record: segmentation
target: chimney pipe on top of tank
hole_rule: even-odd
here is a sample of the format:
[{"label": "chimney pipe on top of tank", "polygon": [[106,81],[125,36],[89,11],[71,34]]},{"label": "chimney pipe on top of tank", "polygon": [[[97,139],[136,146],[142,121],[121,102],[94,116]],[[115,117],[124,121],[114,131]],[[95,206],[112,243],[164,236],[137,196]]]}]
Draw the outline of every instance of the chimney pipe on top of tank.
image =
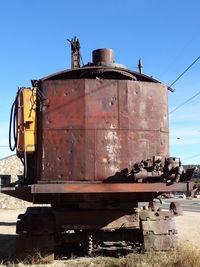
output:
[{"label": "chimney pipe on top of tank", "polygon": [[80,45],[79,40],[75,35],[74,39],[72,38],[71,40],[67,39],[70,43],[71,45],[71,67],[72,69],[79,68],[80,66],[80,57],[81,59],[80,52]]},{"label": "chimney pipe on top of tank", "polygon": [[106,48],[102,48],[104,49],[97,49],[92,52],[92,55],[93,63],[101,63],[101,62],[110,64],[114,63],[114,51],[112,49]]}]

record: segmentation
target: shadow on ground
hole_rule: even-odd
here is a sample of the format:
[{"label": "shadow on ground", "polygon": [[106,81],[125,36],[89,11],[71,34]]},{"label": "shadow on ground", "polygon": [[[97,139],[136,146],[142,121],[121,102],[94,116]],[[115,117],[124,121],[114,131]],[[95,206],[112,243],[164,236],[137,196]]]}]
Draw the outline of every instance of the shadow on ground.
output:
[{"label": "shadow on ground", "polygon": [[14,234],[0,234],[0,257],[2,260],[9,259],[9,260],[13,258],[15,253],[15,247],[16,235]]},{"label": "shadow on ground", "polygon": [[[15,249],[16,235],[14,234],[0,234],[0,262],[4,262],[5,264],[8,262],[16,262],[15,255]],[[83,247],[78,245],[79,244],[66,244],[55,248],[55,259],[59,260],[63,260],[76,258],[83,257],[88,257],[88,255]],[[110,248],[109,246],[106,248],[102,248],[97,251],[94,251],[91,256],[96,256],[113,257],[117,258],[121,256],[124,256],[128,254],[133,252],[133,249],[129,249],[128,247],[124,247],[118,246],[120,247]]]},{"label": "shadow on ground", "polygon": [[15,226],[17,224],[14,222],[0,222],[0,226]]}]

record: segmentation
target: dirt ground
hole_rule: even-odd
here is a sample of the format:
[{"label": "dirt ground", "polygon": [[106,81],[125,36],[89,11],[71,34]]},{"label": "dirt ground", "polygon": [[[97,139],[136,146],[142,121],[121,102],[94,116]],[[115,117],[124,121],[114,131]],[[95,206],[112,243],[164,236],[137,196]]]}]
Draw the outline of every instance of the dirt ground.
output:
[{"label": "dirt ground", "polygon": [[176,222],[176,226],[178,230],[178,234],[179,238],[180,241],[186,243],[191,244],[200,249],[200,213],[196,212],[188,212],[184,211],[183,214],[183,216],[178,216],[175,218]]},{"label": "dirt ground", "polygon": [[[15,231],[17,218],[18,214],[26,212],[25,211],[25,209],[16,210],[0,209],[0,257],[9,257],[13,255],[15,247]],[[200,213],[196,212],[188,212],[184,211],[183,216],[179,216],[175,218],[178,231],[179,237],[180,242],[183,242],[190,245],[190,244],[200,249]]]}]

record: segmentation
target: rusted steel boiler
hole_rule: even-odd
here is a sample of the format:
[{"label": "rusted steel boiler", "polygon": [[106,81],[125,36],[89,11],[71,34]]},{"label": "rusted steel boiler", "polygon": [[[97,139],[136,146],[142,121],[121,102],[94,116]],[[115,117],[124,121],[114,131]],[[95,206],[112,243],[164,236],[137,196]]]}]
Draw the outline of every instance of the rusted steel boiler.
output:
[{"label": "rusted steel boiler", "polygon": [[[17,252],[20,257],[40,252],[47,261],[52,260],[55,246],[65,243],[76,243],[85,248],[89,255],[104,246],[106,242],[122,241],[133,245],[138,244],[145,249],[166,250],[177,246],[177,233],[171,213],[158,210],[153,204],[153,200],[164,192],[183,191],[191,192],[193,185],[190,181],[192,170],[185,171],[181,164],[180,159],[169,157],[168,91],[172,89],[156,80],[143,74],[141,60],[139,64],[140,72],[131,71],[121,64],[115,63],[113,49],[98,49],[93,51],[91,63],[81,66],[80,44],[77,38],[70,40],[72,68],[38,80],[32,80],[32,88],[19,88],[12,110],[14,121],[14,146],[10,143],[12,150],[16,147],[17,155],[22,161],[24,165],[24,177],[12,187],[4,189],[4,193],[24,200],[39,204],[51,204],[51,207],[34,207],[28,208],[26,213],[19,216],[17,224]],[[149,209],[139,211],[138,205],[142,201],[150,202]]]}]

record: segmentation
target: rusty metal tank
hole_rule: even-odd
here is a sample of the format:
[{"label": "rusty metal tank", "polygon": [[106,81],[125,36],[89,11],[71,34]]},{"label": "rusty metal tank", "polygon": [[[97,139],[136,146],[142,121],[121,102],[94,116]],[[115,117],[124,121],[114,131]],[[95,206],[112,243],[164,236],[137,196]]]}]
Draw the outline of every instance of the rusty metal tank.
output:
[{"label": "rusty metal tank", "polygon": [[114,63],[114,55],[112,49],[98,49],[93,52],[93,62],[82,67],[78,67],[51,75],[39,81],[38,89],[40,97],[40,107],[38,111],[38,146],[36,155],[37,167],[37,181],[94,181],[103,180],[126,168],[131,168],[134,163],[157,155],[168,158],[169,152],[168,102],[168,87],[153,79],[140,73],[129,70],[123,65]]},{"label": "rusty metal tank", "polygon": [[[179,158],[169,158],[168,97],[168,87],[154,79],[142,74],[142,62],[139,60],[139,72],[134,72],[128,69],[123,65],[114,62],[114,52],[110,49],[98,49],[93,52],[93,61],[84,66],[80,67],[80,45],[77,38],[70,40],[71,46],[72,69],[57,73],[37,81],[32,80],[32,88],[26,88],[28,93],[33,93],[26,100],[24,88],[20,88],[11,109],[11,120],[12,113],[17,114],[18,106],[17,96],[22,92],[23,108],[27,105],[27,118],[23,117],[21,125],[21,134],[24,134],[22,154],[17,149],[17,154],[24,164],[24,175],[22,179],[4,189],[3,193],[37,204],[51,204],[51,206],[33,207],[28,208],[25,214],[19,215],[16,227],[16,251],[18,259],[29,258],[33,259],[38,254],[43,258],[43,262],[48,262],[54,260],[54,247],[74,243],[85,249],[86,253],[90,255],[97,249],[102,249],[105,245],[104,241],[125,243],[135,249],[163,251],[178,247],[177,232],[170,212],[159,210],[154,200],[165,192],[191,192],[195,186],[189,182],[194,170],[184,171]],[[31,143],[27,142],[26,133],[35,138],[29,131],[34,122],[37,139],[34,143],[34,151],[25,150]],[[138,202],[149,202],[149,208],[138,209]],[[29,117],[33,110],[35,114],[31,122]]]}]

